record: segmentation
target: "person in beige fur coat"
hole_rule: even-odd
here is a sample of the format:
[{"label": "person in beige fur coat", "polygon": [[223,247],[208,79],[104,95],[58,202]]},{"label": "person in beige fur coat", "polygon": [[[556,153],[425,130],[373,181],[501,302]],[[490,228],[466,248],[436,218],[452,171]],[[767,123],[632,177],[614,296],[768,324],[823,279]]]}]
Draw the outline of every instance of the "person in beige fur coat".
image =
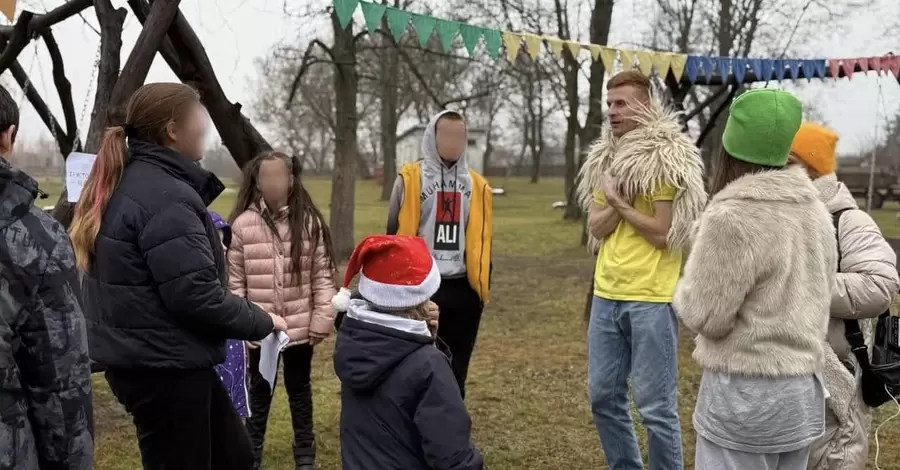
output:
[{"label": "person in beige fur coat", "polygon": [[806,470],[811,445],[824,433],[826,391],[823,385],[824,343],[837,260],[836,245],[831,217],[804,169],[786,166],[793,138],[801,123],[802,105],[788,92],[768,88],[747,91],[733,101],[723,137],[723,148],[710,185],[711,199],[695,227],[694,238],[682,279],[677,286],[672,306],[687,328],[698,333],[693,357],[704,370],[692,422],[697,433],[695,470]]},{"label": "person in beige fur coat", "polygon": [[861,371],[845,334],[845,321],[857,321],[865,339],[865,344],[871,349],[875,324],[874,319],[889,308],[894,294],[900,290],[895,254],[871,216],[859,208],[850,191],[835,176],[837,135],[829,129],[810,123],[804,123],[793,140],[790,160],[804,167],[811,177],[820,197],[834,217],[838,219],[837,234],[840,263],[831,296],[831,318],[828,329],[824,378],[831,397],[828,401],[825,434],[813,445],[808,467],[811,470],[864,470],[866,465],[871,414],[862,397],[860,378]]}]

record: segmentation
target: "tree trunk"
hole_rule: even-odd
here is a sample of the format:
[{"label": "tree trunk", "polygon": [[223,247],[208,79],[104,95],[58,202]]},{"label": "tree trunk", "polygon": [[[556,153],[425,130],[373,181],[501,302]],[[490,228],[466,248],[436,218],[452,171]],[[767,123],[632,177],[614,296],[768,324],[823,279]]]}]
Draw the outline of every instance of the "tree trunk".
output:
[{"label": "tree trunk", "polygon": [[[602,130],[603,116],[603,89],[605,69],[601,60],[592,61],[589,100],[589,109],[581,140],[582,158],[584,158],[584,152],[594,140],[600,136]],[[607,44],[608,40],[614,0],[595,0],[591,17],[590,38],[592,44]],[[584,318],[590,318],[590,301],[585,306]],[[586,225],[580,241],[583,246],[587,244]],[[588,296],[593,296],[593,280],[588,290]],[[583,218],[586,224],[587,218]]]},{"label": "tree trunk", "polygon": [[[397,51],[393,43],[393,38],[382,34],[382,40],[384,47],[381,57],[381,71],[380,84],[381,88],[380,105],[381,149],[383,160],[383,175],[381,200],[385,201],[390,198],[397,172],[397,165],[396,156],[397,150],[398,106],[399,63]],[[386,32],[390,28],[383,28]]]},{"label": "tree trunk", "polygon": [[334,168],[332,179],[332,185],[330,215],[330,225],[335,255],[340,260],[347,259],[355,246],[354,227],[355,186],[358,155],[357,131],[358,121],[357,109],[358,79],[356,71],[356,53],[352,26],[341,28],[336,15],[332,13],[331,18],[334,34],[334,44],[332,48],[336,70],[334,74],[335,114],[336,127],[335,131]]},{"label": "tree trunk", "polygon": [[579,157],[576,153],[577,149],[577,138],[582,130],[578,119],[579,101],[578,78],[579,68],[577,62],[566,49],[564,59],[564,69],[566,88],[566,98],[568,106],[567,126],[566,131],[564,152],[565,160],[565,184],[566,206],[563,218],[567,220],[579,220],[582,216],[582,210],[578,206],[576,190],[576,180],[579,169]]},{"label": "tree trunk", "polygon": [[[110,0],[94,0],[94,6],[100,27],[101,39],[101,50],[99,67],[97,77],[97,86],[85,146],[85,151],[89,153],[96,153],[99,148],[103,133],[106,127],[106,111],[109,105],[110,97],[119,75],[122,40],[121,36],[127,12],[125,8],[114,9]],[[54,208],[52,215],[68,230],[74,215],[74,204],[68,202],[67,191],[63,190]]]}]

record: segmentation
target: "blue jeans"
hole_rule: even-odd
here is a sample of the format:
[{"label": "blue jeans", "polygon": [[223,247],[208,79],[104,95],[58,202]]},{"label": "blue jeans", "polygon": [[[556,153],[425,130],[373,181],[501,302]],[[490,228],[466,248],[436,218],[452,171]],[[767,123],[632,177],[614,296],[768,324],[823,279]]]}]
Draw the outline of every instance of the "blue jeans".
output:
[{"label": "blue jeans", "polygon": [[654,470],[683,470],[683,456],[680,423],[677,408],[677,353],[678,323],[671,305],[666,303],[630,302],[614,301],[594,296],[588,334],[588,366],[589,392],[594,420],[610,470],[643,470],[642,459],[630,412],[627,377],[631,376],[632,394],[649,436],[649,469]]}]

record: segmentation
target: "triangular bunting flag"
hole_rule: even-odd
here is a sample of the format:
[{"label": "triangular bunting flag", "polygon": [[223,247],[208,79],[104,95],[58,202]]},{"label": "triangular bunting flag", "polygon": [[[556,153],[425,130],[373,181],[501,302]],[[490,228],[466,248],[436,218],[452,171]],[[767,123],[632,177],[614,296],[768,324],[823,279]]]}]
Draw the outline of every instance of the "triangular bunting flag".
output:
[{"label": "triangular bunting flag", "polygon": [[391,30],[393,37],[396,42],[399,42],[406,31],[410,22],[412,15],[411,13],[404,10],[388,7],[386,13],[387,22]]},{"label": "triangular bunting flag", "polygon": [[799,75],[800,69],[802,64],[802,60],[795,60],[786,60],[790,76],[789,78],[796,80],[796,79],[800,78]]},{"label": "triangular bunting flag", "polygon": [[875,71],[877,76],[880,76],[884,68],[882,64],[882,57],[870,57],[868,59],[869,69]]},{"label": "triangular bunting flag", "polygon": [[900,79],[900,56],[891,56],[890,59],[890,65],[889,63],[890,70],[894,75],[894,77]]},{"label": "triangular bunting flag", "polygon": [[563,56],[564,41],[561,39],[553,37],[544,37],[543,39],[547,42],[548,46],[557,58],[562,58]]},{"label": "triangular bunting flag", "polygon": [[483,34],[486,48],[489,55],[492,59],[496,60],[499,56],[502,45],[502,40],[500,30],[484,29]]},{"label": "triangular bunting flag", "polygon": [[715,73],[715,61],[711,57],[705,56],[700,57],[703,69],[704,76],[707,82],[709,82]]},{"label": "triangular bunting flag", "polygon": [[775,59],[772,61],[773,65],[773,69],[774,75],[776,80],[783,80],[786,72],[786,68],[784,62],[784,60],[780,59]]},{"label": "triangular bunting flag", "polygon": [[813,59],[815,60],[810,60],[810,62],[814,71],[814,75],[820,78],[825,78],[826,62],[824,59]]},{"label": "triangular bunting flag", "polygon": [[687,75],[689,82],[694,83],[698,77],[700,73],[702,66],[702,62],[701,57],[695,56],[688,56],[686,62],[685,71]]},{"label": "triangular bunting flag", "polygon": [[737,84],[743,84],[746,76],[747,68],[747,59],[741,58],[733,58],[732,61],[732,74]]},{"label": "triangular bunting flag", "polygon": [[437,23],[437,19],[433,17],[417,14],[413,14],[411,21],[419,38],[420,47],[426,47],[433,33]]},{"label": "triangular bunting flag", "polygon": [[638,61],[638,68],[643,75],[649,77],[652,71],[652,57],[650,52],[646,51],[637,51],[636,54]]},{"label": "triangular bunting flag", "polygon": [[665,79],[668,73],[672,59],[673,54],[665,53],[652,53],[650,57],[653,66],[661,78]]},{"label": "triangular bunting flag", "polygon": [[524,37],[527,52],[532,59],[533,60],[537,60],[537,57],[540,52],[542,42],[542,38],[539,36],[531,34],[525,34]]},{"label": "triangular bunting flag", "polygon": [[869,68],[868,58],[858,58],[858,63],[860,67],[861,72],[865,75]]},{"label": "triangular bunting flag", "polygon": [[449,53],[452,48],[453,43],[460,29],[460,23],[441,19],[438,19],[437,25],[437,29],[443,50],[445,53]]},{"label": "triangular bunting flag", "polygon": [[524,37],[520,34],[509,32],[502,32],[502,41],[506,50],[507,57],[510,62],[515,63],[520,52],[523,38]]},{"label": "triangular bunting flag", "polygon": [[828,59],[828,66],[831,78],[835,80],[839,78],[841,66],[841,63],[839,59]]},{"label": "triangular bunting flag", "polygon": [[577,58],[579,55],[581,49],[581,45],[577,42],[573,41],[564,41],[564,44],[571,54],[573,58]]},{"label": "triangular bunting flag", "polygon": [[761,80],[767,82],[773,79],[774,61],[771,59],[760,59],[761,67],[761,75],[757,78]]},{"label": "triangular bunting flag", "polygon": [[749,66],[750,70],[753,74],[756,80],[762,80],[762,64],[760,59],[746,59],[746,62]]},{"label": "triangular bunting flag", "polygon": [[597,46],[599,49],[599,53],[600,59],[602,63],[607,74],[611,74],[617,71],[616,63],[616,59],[619,53],[617,49],[606,47],[601,46]]},{"label": "triangular bunting flag", "polygon": [[602,52],[603,47],[598,45],[592,44],[583,44],[582,47],[586,48],[590,52],[591,56],[594,61],[600,60],[601,50]]},{"label": "triangular bunting flag", "polygon": [[634,67],[635,55],[635,51],[623,49],[619,49],[619,56],[622,67],[622,70],[632,70]]},{"label": "triangular bunting flag", "polygon": [[386,12],[386,5],[364,1],[360,3],[367,29],[369,34],[373,34],[377,31]]},{"label": "triangular bunting flag", "polygon": [[[346,29],[352,19],[352,16],[358,5],[358,0],[333,0],[334,10],[341,28]],[[13,2],[13,12],[2,11],[12,22],[13,17],[15,2]]]},{"label": "triangular bunting flag", "polygon": [[459,25],[459,33],[465,47],[470,57],[474,56],[475,49],[483,33],[481,28],[464,23]]},{"label": "triangular bunting flag", "polygon": [[858,59],[855,58],[851,59],[846,58],[841,60],[841,64],[845,75],[848,79],[848,80],[852,80],[852,76],[855,72],[855,69],[858,62]]},{"label": "triangular bunting flag", "polygon": [[682,54],[668,54],[671,56],[670,65],[670,69],[676,81],[680,82],[682,78],[686,65],[689,56]]},{"label": "triangular bunting flag", "polygon": [[720,75],[722,79],[723,83],[726,82],[731,71],[732,58],[728,57],[715,57],[714,61],[716,65],[716,70]]}]

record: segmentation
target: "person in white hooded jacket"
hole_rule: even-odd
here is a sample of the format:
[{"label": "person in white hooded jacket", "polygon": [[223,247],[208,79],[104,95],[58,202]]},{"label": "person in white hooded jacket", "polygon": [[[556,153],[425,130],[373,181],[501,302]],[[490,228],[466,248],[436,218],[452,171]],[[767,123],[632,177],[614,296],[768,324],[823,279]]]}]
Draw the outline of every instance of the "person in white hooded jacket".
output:
[{"label": "person in white hooded jacket", "polygon": [[835,220],[840,263],[831,294],[830,318],[825,351],[825,384],[831,396],[828,402],[825,434],[813,445],[808,466],[809,470],[864,470],[866,466],[871,411],[862,399],[860,367],[852,352],[845,332],[845,320],[857,321],[868,348],[872,347],[875,323],[874,319],[889,309],[893,296],[900,288],[896,263],[896,255],[869,214],[860,209],[849,190],[835,176],[836,160],[835,151],[838,137],[833,131],[814,123],[804,123],[794,138],[790,160],[806,169],[827,208]]},{"label": "person in white hooded jacket", "polygon": [[836,244],[831,217],[804,169],[786,167],[792,141],[801,123],[802,105],[792,94],[769,88],[748,91],[734,99],[723,137],[723,148],[710,185],[711,200],[696,225],[692,247],[672,304],[685,326],[698,333],[693,357],[704,370],[692,422],[697,433],[695,470],[806,470],[811,445],[824,433],[826,393],[821,377],[824,364],[824,339],[828,323],[830,297],[837,264]]}]

